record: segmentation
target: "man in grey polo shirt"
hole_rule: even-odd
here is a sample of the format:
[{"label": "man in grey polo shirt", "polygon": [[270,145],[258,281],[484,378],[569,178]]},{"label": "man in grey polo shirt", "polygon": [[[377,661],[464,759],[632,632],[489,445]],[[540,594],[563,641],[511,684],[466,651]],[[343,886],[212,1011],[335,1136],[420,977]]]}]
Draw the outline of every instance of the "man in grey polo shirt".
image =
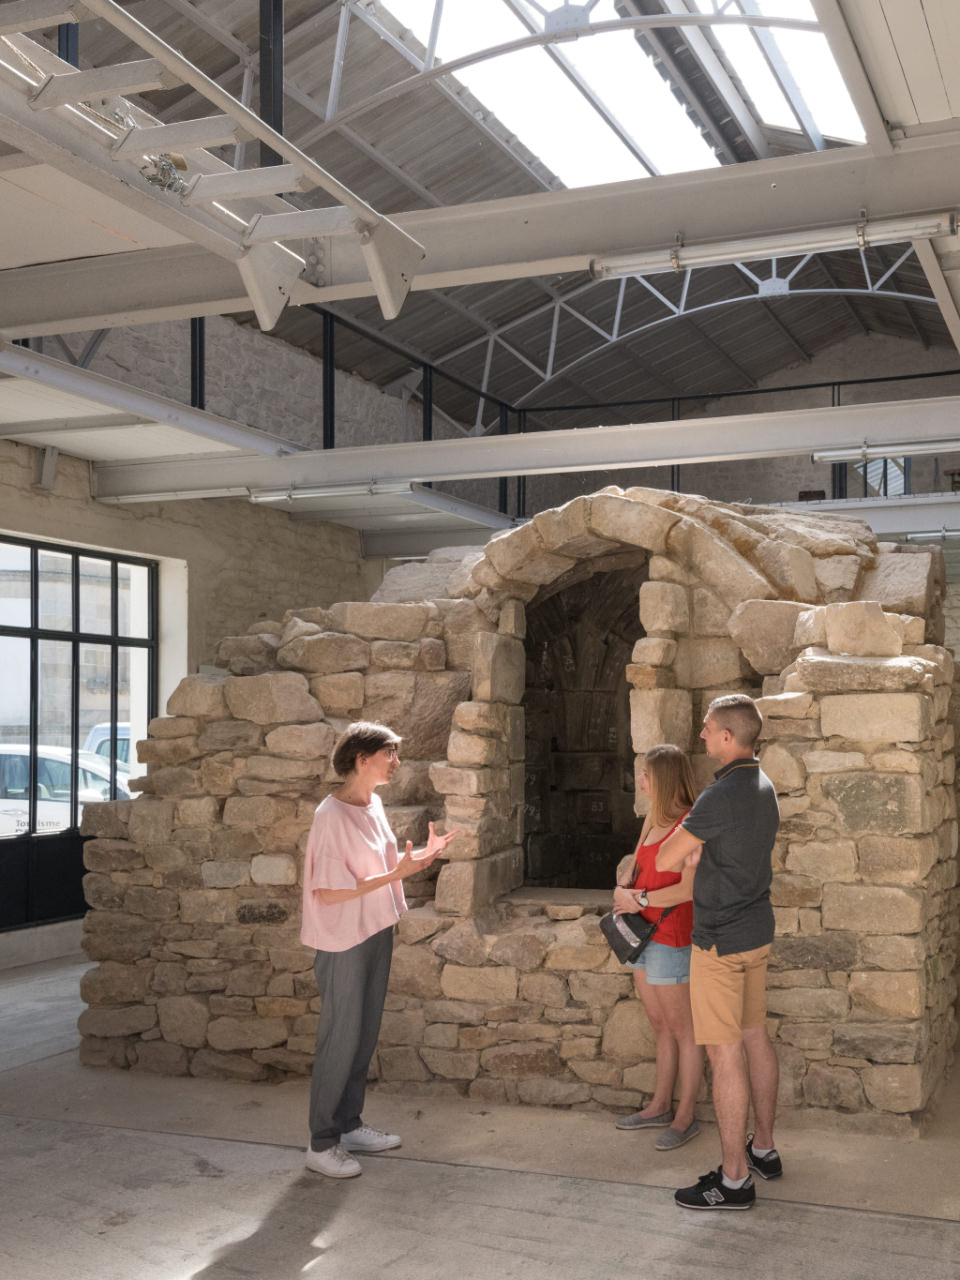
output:
[{"label": "man in grey polo shirt", "polygon": [[[766,967],[775,928],[770,896],[771,856],[780,819],[774,786],[760,768],[753,751],[763,722],[754,700],[741,693],[715,699],[707,709],[701,734],[708,754],[720,765],[713,783],[704,790],[677,832],[662,845],[656,860],[657,870],[677,871],[685,864],[695,866],[690,992],[696,1041],[706,1046],[713,1072],[713,1098],[721,1139],[722,1165],[674,1195],[680,1207],[704,1209],[748,1209],[756,1199],[751,1170],[766,1178],[781,1176],[782,1164],[774,1146],[773,1133],[779,1064],[766,1032]],[[752,1100],[756,1133],[746,1136],[748,1105]]]}]

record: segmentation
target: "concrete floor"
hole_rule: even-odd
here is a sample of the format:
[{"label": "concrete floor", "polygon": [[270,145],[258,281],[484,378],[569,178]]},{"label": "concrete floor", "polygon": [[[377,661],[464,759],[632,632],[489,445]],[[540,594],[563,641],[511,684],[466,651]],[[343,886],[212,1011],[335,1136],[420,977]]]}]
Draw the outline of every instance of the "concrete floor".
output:
[{"label": "concrete floor", "polygon": [[76,1062],[77,987],[85,962],[50,962],[0,973],[0,1271],[6,1280],[350,1280],[520,1277],[524,1280],[612,1280],[626,1271],[663,1280],[689,1280],[702,1274],[834,1280],[960,1280],[960,1072],[942,1101],[928,1137],[910,1143],[785,1127],[779,1140],[787,1171],[780,1182],[759,1183],[757,1208],[746,1214],[695,1214],[676,1209],[671,1194],[720,1160],[714,1128],[672,1156],[653,1152],[654,1134],[619,1134],[607,1115],[370,1094],[366,1119],[404,1135],[401,1150],[363,1159],[363,1177],[338,1184],[303,1171],[307,1084],[253,1085],[82,1069]]}]

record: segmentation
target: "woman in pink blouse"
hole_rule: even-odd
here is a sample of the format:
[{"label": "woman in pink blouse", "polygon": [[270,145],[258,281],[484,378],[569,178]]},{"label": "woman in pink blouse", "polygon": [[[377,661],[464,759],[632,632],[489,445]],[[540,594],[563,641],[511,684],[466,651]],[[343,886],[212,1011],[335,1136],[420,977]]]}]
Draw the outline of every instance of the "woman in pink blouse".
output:
[{"label": "woman in pink blouse", "polygon": [[318,806],[308,838],[304,864],[302,942],[316,949],[314,968],[322,1004],[312,1078],[310,1108],[311,1139],[306,1155],[307,1169],[337,1178],[357,1177],[362,1168],[351,1152],[383,1151],[400,1145],[400,1138],[365,1125],[361,1117],[368,1067],[377,1042],[392,957],[394,926],[406,909],[401,880],[430,865],[457,833],[438,836],[431,822],[426,847],[415,852],[409,840],[402,858],[375,788],[389,782],[398,766],[399,736],[380,723],[358,722],[350,725],[337,743],[331,760],[335,771],[345,781]]}]

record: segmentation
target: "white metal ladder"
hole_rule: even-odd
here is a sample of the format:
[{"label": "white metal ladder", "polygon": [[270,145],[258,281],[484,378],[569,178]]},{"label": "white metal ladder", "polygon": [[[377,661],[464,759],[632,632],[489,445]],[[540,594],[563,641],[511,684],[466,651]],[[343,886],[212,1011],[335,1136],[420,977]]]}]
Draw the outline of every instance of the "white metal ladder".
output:
[{"label": "white metal ladder", "polygon": [[[11,104],[9,91],[2,110],[24,152],[45,158],[72,146],[70,133],[86,132],[85,144],[95,139],[107,168],[124,162],[123,186],[135,192],[149,183],[154,189],[137,193],[178,205],[177,229],[182,231],[184,214],[195,233],[190,238],[235,261],[261,327],[272,329],[289,299],[293,281],[303,273],[303,260],[281,249],[284,241],[319,239],[337,234],[355,234],[385,319],[397,316],[425,251],[416,240],[370,206],[112,0],[8,0],[0,5],[0,73],[0,90],[19,87],[22,103]],[[26,32],[92,17],[103,19],[149,55],[145,59],[85,70],[70,69],[50,52],[24,37]],[[162,124],[126,103],[123,123],[95,118],[94,102],[187,83],[217,110],[205,118]],[[283,163],[238,171],[210,156],[206,157],[209,169],[184,182],[175,176],[171,154],[260,139],[281,157]],[[320,187],[341,203],[332,208],[259,213],[243,218],[222,207],[223,200],[276,196]],[[162,162],[170,177],[166,183],[143,173],[144,159]],[[3,57],[4,44],[18,54],[28,73],[17,72]],[[29,145],[31,114],[47,144]],[[97,166],[89,145],[84,145],[80,159]],[[112,182],[110,193],[122,198],[123,189]]]}]

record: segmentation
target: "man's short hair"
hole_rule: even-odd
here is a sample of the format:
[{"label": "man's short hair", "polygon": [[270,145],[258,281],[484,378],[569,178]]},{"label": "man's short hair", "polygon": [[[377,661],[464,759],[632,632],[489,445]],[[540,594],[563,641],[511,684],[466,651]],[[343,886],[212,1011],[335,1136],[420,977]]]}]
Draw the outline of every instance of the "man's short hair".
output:
[{"label": "man's short hair", "polygon": [[339,777],[346,777],[355,770],[358,755],[371,756],[388,746],[400,744],[402,738],[385,725],[375,722],[360,721],[350,724],[336,743],[332,757],[332,766]]},{"label": "man's short hair", "polygon": [[751,749],[754,747],[761,731],[763,722],[762,717],[753,699],[749,695],[737,693],[718,697],[709,704],[707,713],[718,727],[730,732],[739,747]]}]

